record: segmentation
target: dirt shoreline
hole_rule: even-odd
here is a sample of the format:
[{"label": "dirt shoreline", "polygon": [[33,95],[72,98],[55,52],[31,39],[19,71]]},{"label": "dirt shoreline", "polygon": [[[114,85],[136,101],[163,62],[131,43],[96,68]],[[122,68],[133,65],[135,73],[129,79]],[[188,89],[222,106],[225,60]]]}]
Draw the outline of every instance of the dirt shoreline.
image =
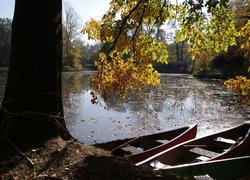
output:
[{"label": "dirt shoreline", "polygon": [[7,180],[40,179],[38,180],[47,179],[61,180],[72,179],[102,180],[117,179],[131,180],[148,179],[177,179],[174,177],[162,177],[152,171],[136,167],[125,159],[124,158],[112,156],[109,152],[83,144],[77,141],[65,141],[60,138],[56,138],[48,141],[39,147],[34,147],[25,153],[25,157],[20,154],[20,153],[12,157],[8,158],[1,157],[0,166],[0,180]]}]

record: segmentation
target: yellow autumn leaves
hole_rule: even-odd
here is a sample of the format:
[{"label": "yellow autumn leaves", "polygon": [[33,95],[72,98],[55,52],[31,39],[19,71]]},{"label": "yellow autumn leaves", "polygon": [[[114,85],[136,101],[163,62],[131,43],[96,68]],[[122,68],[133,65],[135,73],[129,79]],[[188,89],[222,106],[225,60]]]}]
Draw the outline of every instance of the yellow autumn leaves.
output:
[{"label": "yellow autumn leaves", "polygon": [[155,85],[159,84],[159,73],[156,72],[150,64],[146,65],[147,64],[141,64],[140,67],[136,66],[136,65],[131,58],[126,61],[119,57],[114,57],[111,62],[107,60],[104,53],[100,53],[100,60],[96,62],[97,70],[97,74],[92,77],[91,81],[94,86],[93,91],[99,93],[106,100],[108,93],[112,93],[116,94],[120,98],[124,98],[127,92],[132,90],[136,90],[140,89],[143,85]]},{"label": "yellow autumn leaves", "polygon": [[244,37],[244,41],[241,45],[241,48],[245,50],[246,50],[246,52],[245,57],[249,59],[250,57],[250,20],[247,20],[249,21],[245,24],[246,25],[242,27],[239,33],[240,33],[240,36]]},{"label": "yellow autumn leaves", "polygon": [[[92,19],[88,22],[82,32],[87,33],[89,38],[100,41],[104,45],[107,47],[106,51],[101,53],[95,63],[97,70],[97,74],[91,77],[91,81],[93,88],[92,97],[93,95],[93,103],[97,102],[97,94],[101,95],[105,100],[107,98],[109,93],[116,94],[117,97],[124,98],[129,91],[136,91],[147,85],[158,85],[160,82],[160,75],[154,68],[155,63],[167,63],[168,53],[166,46],[164,43],[153,38],[146,32],[143,26],[150,25],[148,23],[155,24],[156,18],[159,14],[160,10],[163,6],[162,2],[158,0],[152,0],[155,2],[150,5],[143,1],[133,0],[127,3],[117,0],[111,2],[109,11],[104,15],[101,21],[97,21]],[[167,16],[165,12],[164,16]]]},{"label": "yellow autumn leaves", "polygon": [[[247,104],[250,105],[250,79],[246,78],[248,77],[240,76],[235,77],[237,78],[233,78],[228,80],[224,82],[225,87],[226,86],[234,92],[240,95],[241,100]],[[246,53],[245,52],[245,57],[249,59],[250,57],[250,20],[248,20],[248,22],[240,29],[239,33],[241,37],[244,37],[244,40],[242,44],[241,45],[241,49],[244,49]],[[249,72],[250,70],[250,66],[248,70]]]},{"label": "yellow autumn leaves", "polygon": [[[227,51],[228,47],[236,44],[236,37],[241,36],[249,36],[249,22],[241,32],[237,32],[234,23],[234,14],[230,10],[223,6],[210,7],[211,11],[207,14],[199,13],[199,7],[196,12],[190,11],[191,7],[186,3],[179,5],[173,5],[170,1],[154,0],[132,0],[128,1],[120,0],[112,0],[110,4],[110,8],[100,21],[92,19],[88,22],[82,32],[87,33],[89,38],[101,42],[105,47],[103,52],[99,54],[99,59],[96,59],[97,74],[91,78],[93,89],[92,95],[95,103],[97,100],[97,93],[106,99],[109,92],[114,94],[123,99],[129,91],[135,91],[140,89],[146,85],[156,85],[160,83],[159,74],[154,68],[155,63],[167,63],[168,57],[168,52],[165,44],[161,41],[157,40],[152,34],[154,28],[160,28],[167,21],[178,21],[178,31],[176,35],[178,41],[185,41],[189,44],[188,48],[191,54],[191,59],[195,59],[198,55],[207,54],[215,54],[223,51]],[[241,45],[244,48],[249,49],[249,37],[248,40]],[[225,83],[229,86],[230,83]]]},{"label": "yellow autumn leaves", "polygon": [[91,19],[86,26],[82,31],[82,33],[86,33],[88,34],[88,38],[93,40],[100,39],[100,22],[97,21],[93,19]]},{"label": "yellow autumn leaves", "polygon": [[[96,62],[97,71],[96,75],[92,76],[91,81],[93,85],[93,91],[92,95],[99,94],[105,99],[108,97],[108,93],[116,94],[116,96],[120,98],[124,98],[129,91],[135,91],[140,89],[146,85],[158,85],[160,82],[160,74],[153,68],[153,64],[157,62],[167,63],[168,54],[165,45],[161,42],[156,42],[154,39],[145,37],[146,36],[142,35],[138,37],[140,41],[134,46],[126,41],[118,41],[119,47],[115,48],[107,55],[107,53],[100,53],[99,58]],[[121,50],[120,47],[128,47]],[[137,49],[133,52],[132,49]],[[128,43],[123,44],[124,42]]]},{"label": "yellow autumn leaves", "polygon": [[250,105],[250,79],[245,78],[247,77],[241,76],[236,76],[238,77],[234,78],[228,80],[224,82],[225,87],[226,86],[234,92],[240,95],[242,101],[249,105]]},{"label": "yellow autumn leaves", "polygon": [[196,17],[196,19],[192,21],[185,20],[186,19],[189,18],[189,12],[187,8],[182,8],[182,10],[179,19],[184,19],[181,23],[179,32],[177,32],[177,37],[179,41],[187,41],[189,44],[188,50],[190,51],[191,55],[191,59],[194,60],[198,54],[204,52],[213,54],[221,52],[225,52],[228,50],[229,46],[236,45],[236,38],[239,34],[236,29],[234,25],[234,16],[233,12],[228,9],[224,7],[217,7],[211,9],[211,14],[207,17],[203,15]]}]

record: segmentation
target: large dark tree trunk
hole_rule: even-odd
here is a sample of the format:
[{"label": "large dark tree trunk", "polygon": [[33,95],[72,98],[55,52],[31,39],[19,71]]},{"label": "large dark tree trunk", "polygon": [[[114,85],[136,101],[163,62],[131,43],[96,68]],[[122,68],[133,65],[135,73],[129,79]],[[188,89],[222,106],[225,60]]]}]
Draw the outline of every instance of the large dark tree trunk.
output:
[{"label": "large dark tree trunk", "polygon": [[23,139],[27,140],[31,142],[37,137],[41,137],[45,135],[51,136],[51,133],[58,134],[60,127],[65,127],[64,123],[61,92],[61,75],[62,53],[62,4],[61,0],[43,0],[39,1],[33,0],[16,0],[14,16],[12,27],[11,55],[11,59],[6,89],[2,105],[0,119],[1,128],[0,131],[2,136],[14,142],[20,144],[24,143]]}]

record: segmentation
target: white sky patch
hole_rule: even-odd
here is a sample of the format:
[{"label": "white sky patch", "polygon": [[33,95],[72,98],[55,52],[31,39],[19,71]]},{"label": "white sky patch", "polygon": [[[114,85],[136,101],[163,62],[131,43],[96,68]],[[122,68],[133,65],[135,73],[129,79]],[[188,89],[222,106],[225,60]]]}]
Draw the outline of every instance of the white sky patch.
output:
[{"label": "white sky patch", "polygon": [[[102,16],[108,11],[109,7],[110,0],[63,0],[63,2],[66,2],[70,3],[75,10],[79,15],[81,18],[81,24],[83,28],[87,21],[88,21],[92,18],[97,20],[101,20]],[[13,19],[14,9],[15,4],[15,0],[0,0],[0,18],[8,18]],[[86,43],[93,44],[96,42],[92,40],[88,40],[87,35],[85,35],[84,34],[83,39]]]},{"label": "white sky patch", "polygon": [[3,18],[8,18],[13,19],[14,9],[15,0],[0,0],[0,17]]},{"label": "white sky patch", "polygon": [[83,21],[83,25],[84,24],[92,18],[97,19],[95,20],[100,20],[104,14],[108,11],[109,7],[110,0],[63,0],[66,2],[70,3],[77,13],[79,14]]}]

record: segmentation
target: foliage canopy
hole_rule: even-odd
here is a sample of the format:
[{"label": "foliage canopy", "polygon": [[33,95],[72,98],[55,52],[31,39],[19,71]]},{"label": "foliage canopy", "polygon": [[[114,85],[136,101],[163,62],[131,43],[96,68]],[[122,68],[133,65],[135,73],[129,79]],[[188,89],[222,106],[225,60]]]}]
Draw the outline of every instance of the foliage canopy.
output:
[{"label": "foliage canopy", "polygon": [[168,52],[165,43],[155,38],[153,29],[156,27],[164,27],[164,24],[169,21],[175,21],[178,26],[177,37],[179,41],[184,41],[188,42],[190,51],[193,59],[200,53],[204,52],[217,53],[223,51],[227,51],[228,47],[236,44],[236,38],[239,34],[236,30],[234,24],[234,13],[227,8],[227,0],[200,0],[196,1],[190,0],[179,4],[175,4],[167,0],[112,0],[110,4],[110,8],[100,21],[92,19],[88,22],[82,32],[88,34],[89,39],[97,40],[101,42],[109,45],[109,50],[105,52],[100,53],[99,58],[96,63],[98,73],[92,77],[93,90],[92,94],[96,103],[97,98],[96,94],[100,94],[105,100],[108,92],[114,93],[121,98],[125,97],[126,93],[131,90],[137,90],[146,85],[156,85],[160,83],[159,74],[154,68],[155,63],[168,63]]},{"label": "foliage canopy", "polygon": [[250,105],[250,80],[243,76],[236,76],[236,78],[233,78],[228,80],[224,82],[225,86],[226,86],[232,90],[234,92],[240,95],[240,100],[249,105]]}]

